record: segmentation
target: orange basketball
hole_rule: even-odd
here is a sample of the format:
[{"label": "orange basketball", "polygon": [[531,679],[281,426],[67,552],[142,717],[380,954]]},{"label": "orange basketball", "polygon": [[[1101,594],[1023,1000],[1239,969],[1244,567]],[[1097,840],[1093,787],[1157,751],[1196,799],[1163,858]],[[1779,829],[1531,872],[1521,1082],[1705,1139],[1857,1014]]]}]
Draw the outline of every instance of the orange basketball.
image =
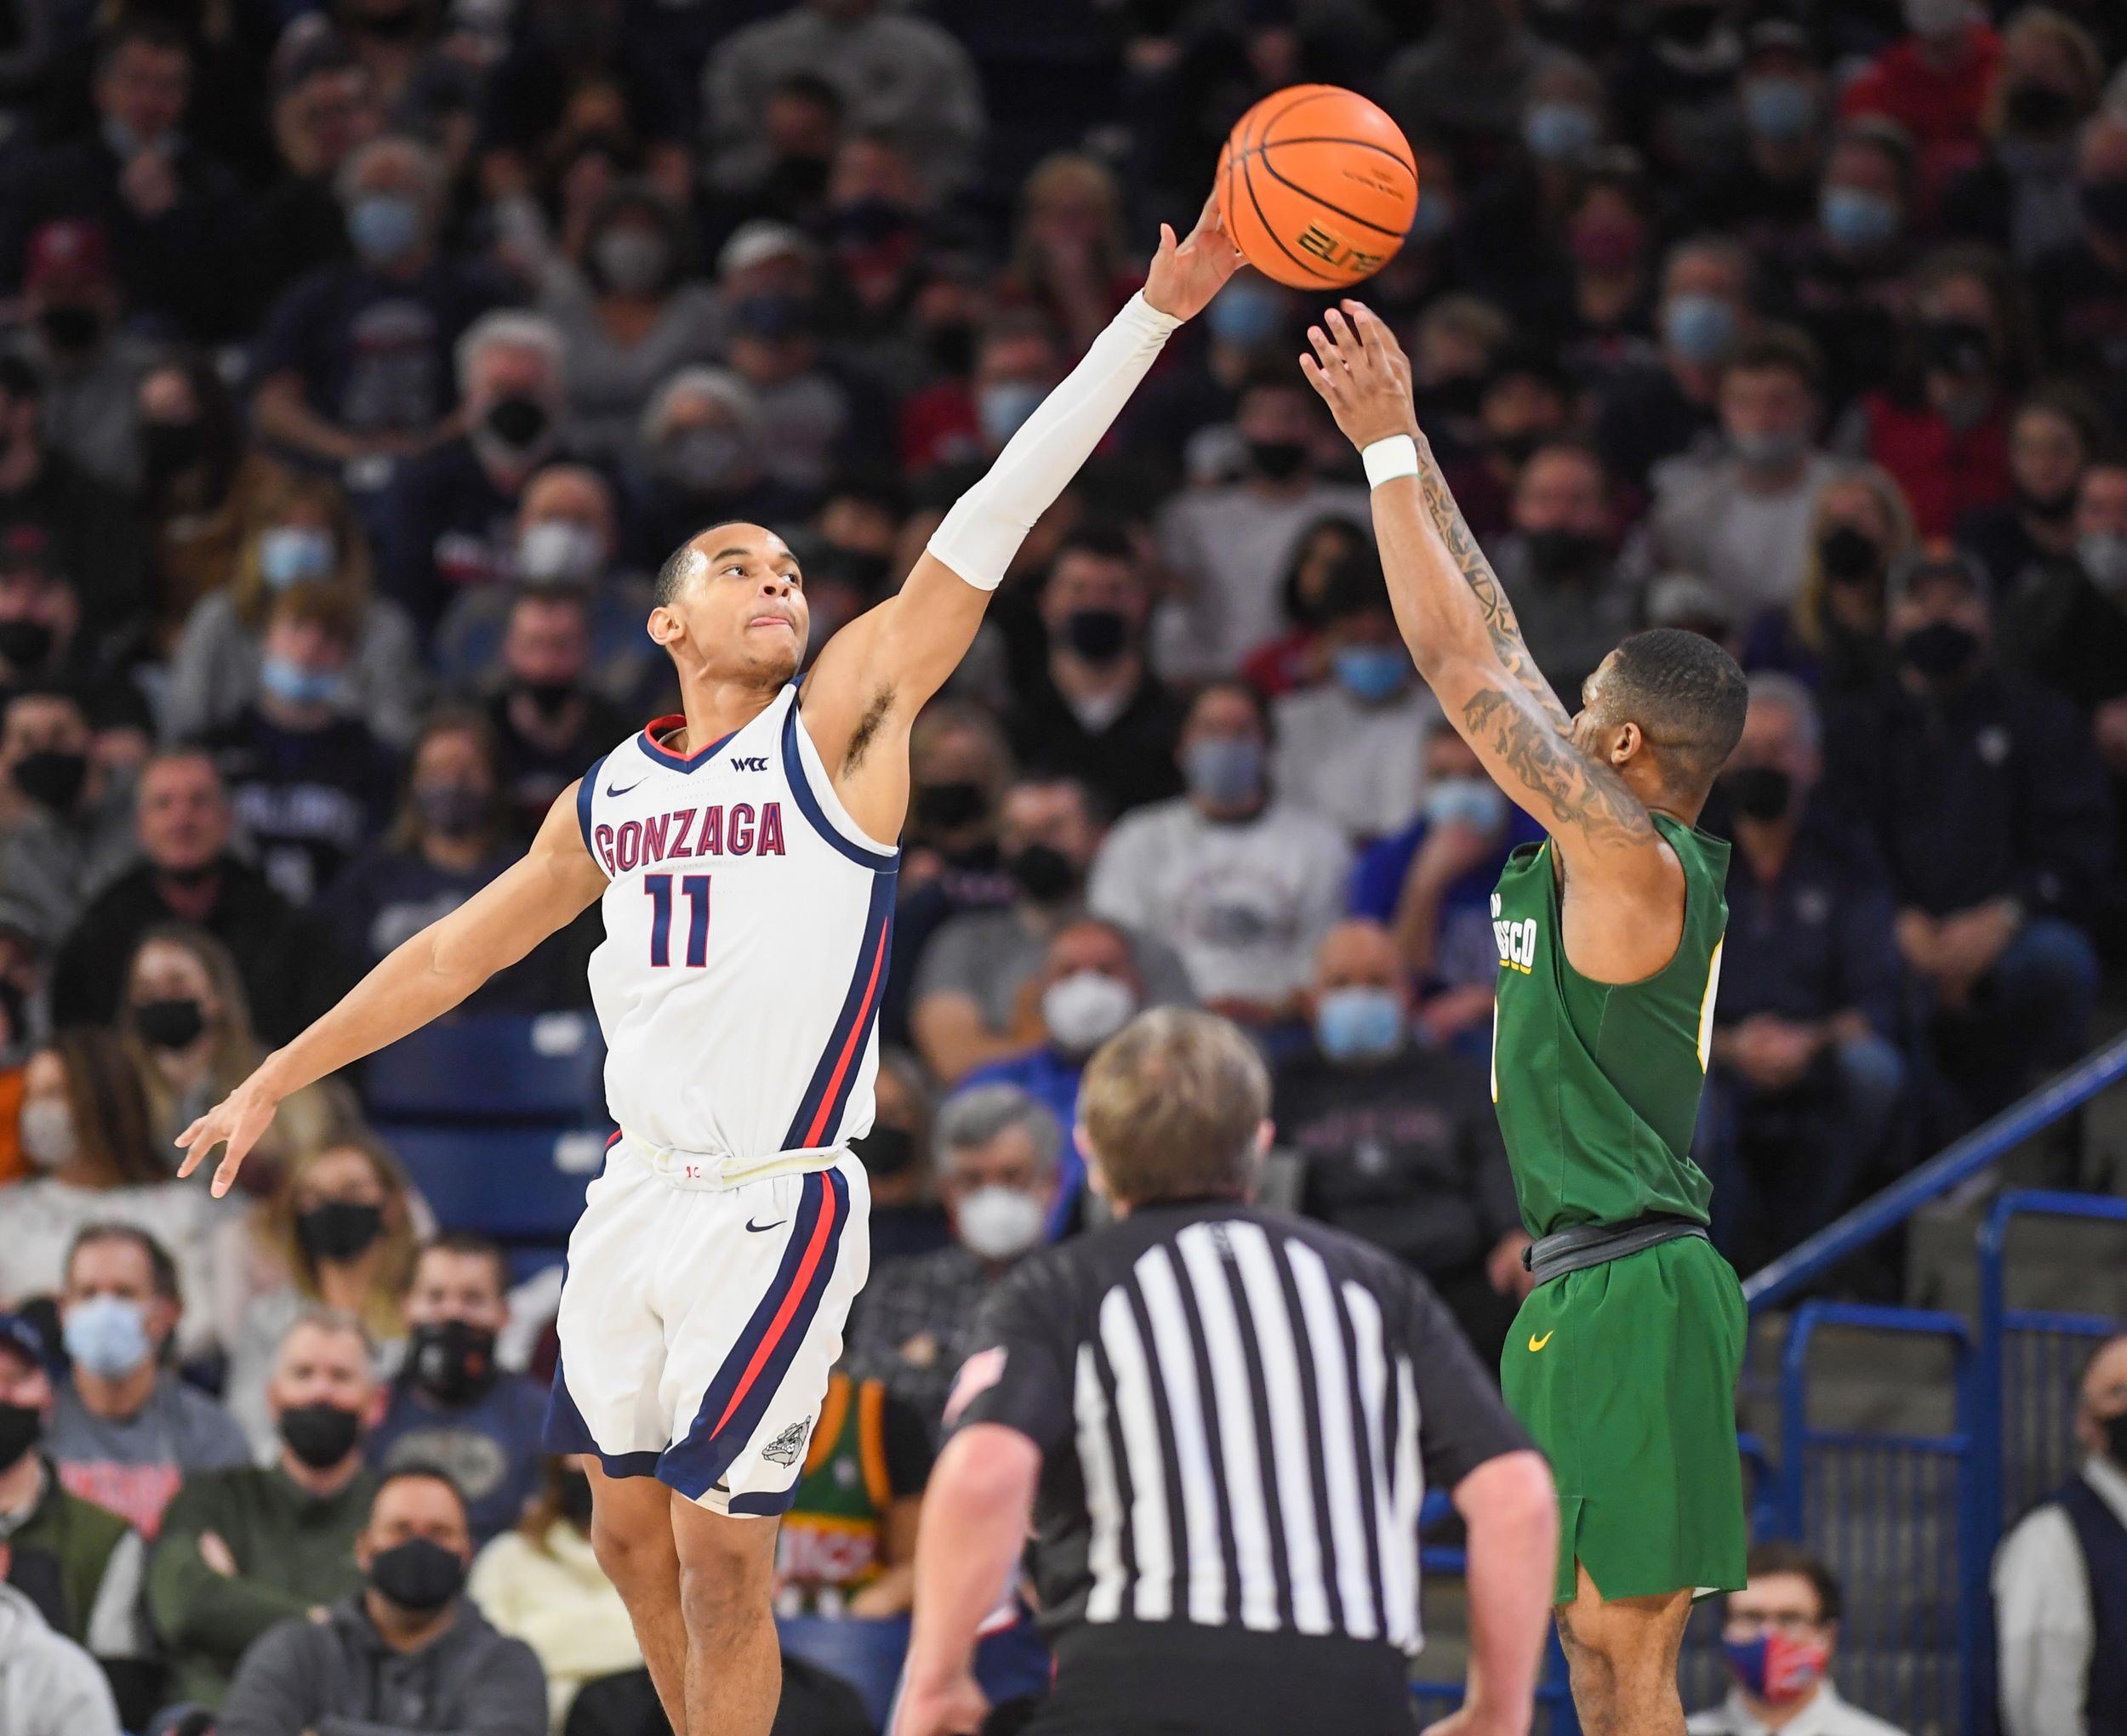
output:
[{"label": "orange basketball", "polygon": [[1419,195],[1415,157],[1400,128],[1380,107],[1355,92],[1328,85],[1295,85],[1259,100],[1235,125],[1221,152],[1217,182],[1218,205],[1228,233],[1254,269],[1280,283],[1299,288],[1335,289],[1354,283],[1374,273],[1400,248],[1413,219]]}]

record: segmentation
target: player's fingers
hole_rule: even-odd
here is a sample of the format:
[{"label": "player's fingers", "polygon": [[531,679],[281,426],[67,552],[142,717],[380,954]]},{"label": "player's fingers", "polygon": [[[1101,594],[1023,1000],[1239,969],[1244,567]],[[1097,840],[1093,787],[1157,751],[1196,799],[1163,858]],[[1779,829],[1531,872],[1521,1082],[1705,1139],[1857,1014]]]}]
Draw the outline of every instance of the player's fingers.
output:
[{"label": "player's fingers", "polygon": [[1349,366],[1333,342],[1320,326],[1310,326],[1307,336],[1319,361],[1326,370],[1341,370]]},{"label": "player's fingers", "polygon": [[223,1159],[214,1175],[210,1191],[214,1198],[219,1198],[226,1196],[236,1179],[250,1141],[231,1139]]},{"label": "player's fingers", "polygon": [[1328,401],[1332,395],[1328,378],[1312,356],[1303,354],[1298,359],[1303,376],[1320,396]]},{"label": "player's fingers", "polygon": [[1325,317],[1331,329],[1339,359],[1348,369],[1357,371],[1367,360],[1365,349],[1349,324],[1338,310],[1331,308]]},{"label": "player's fingers", "polygon": [[1212,231],[1223,228],[1223,221],[1218,206],[1217,192],[1215,188],[1207,196],[1198,216],[1195,227],[1200,231]]},{"label": "player's fingers", "polygon": [[1160,236],[1158,255],[1162,258],[1170,256],[1178,250],[1178,243],[1172,227],[1163,221],[1160,226]]}]

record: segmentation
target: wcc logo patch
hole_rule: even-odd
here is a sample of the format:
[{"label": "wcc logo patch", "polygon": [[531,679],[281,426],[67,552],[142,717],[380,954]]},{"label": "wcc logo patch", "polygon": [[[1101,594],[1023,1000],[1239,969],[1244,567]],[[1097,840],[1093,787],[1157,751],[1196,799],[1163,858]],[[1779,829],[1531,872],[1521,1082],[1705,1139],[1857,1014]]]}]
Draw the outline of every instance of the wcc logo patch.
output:
[{"label": "wcc logo patch", "polygon": [[813,1425],[809,1420],[790,1426],[761,1449],[762,1458],[786,1467],[795,1463],[803,1449]]}]

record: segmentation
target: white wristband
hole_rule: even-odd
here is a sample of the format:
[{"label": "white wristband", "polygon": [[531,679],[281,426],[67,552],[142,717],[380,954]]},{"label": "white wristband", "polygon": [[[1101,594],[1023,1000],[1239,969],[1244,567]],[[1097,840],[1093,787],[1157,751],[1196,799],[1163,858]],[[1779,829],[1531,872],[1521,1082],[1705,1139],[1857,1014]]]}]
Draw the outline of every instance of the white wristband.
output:
[{"label": "white wristband", "polygon": [[1361,460],[1370,488],[1377,488],[1388,481],[1419,475],[1421,469],[1415,440],[1408,435],[1396,435],[1372,442],[1360,451]]}]

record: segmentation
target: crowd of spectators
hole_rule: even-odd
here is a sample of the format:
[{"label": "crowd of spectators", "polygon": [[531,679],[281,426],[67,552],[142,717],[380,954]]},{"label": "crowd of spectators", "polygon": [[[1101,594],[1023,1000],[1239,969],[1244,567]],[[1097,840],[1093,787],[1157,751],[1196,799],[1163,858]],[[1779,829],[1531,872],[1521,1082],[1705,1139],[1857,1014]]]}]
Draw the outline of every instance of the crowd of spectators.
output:
[{"label": "crowd of spectators", "polygon": [[[659,561],[706,522],[764,521],[800,555],[818,643],[894,586],[940,515],[1134,290],[1157,225],[1195,210],[1230,122],[1269,90],[1316,78],[1368,90],[1408,133],[1424,190],[1408,243],[1362,293],[1406,339],[1425,431],[1563,698],[1634,628],[1680,625],[1721,640],[1752,674],[1748,727],[1704,822],[1735,843],[1700,1159],[1715,1179],[1716,1241],[1745,1268],[1773,1255],[2081,1051],[2127,928],[2127,21],[2095,0],[30,0],[0,51],[0,1647],[42,1620],[102,1665],[102,1687],[26,1643],[49,1705],[219,1706],[228,1733],[377,1727],[619,1729],[643,1704],[625,1620],[590,1559],[584,1472],[539,1453],[540,1320],[520,1262],[432,1210],[345,1079],[291,1097],[231,1201],[171,1178],[172,1136],[391,948],[499,874],[570,780],[675,696],[642,624]],[[1073,1124],[1085,1058],[1143,1006],[1195,1001],[1242,1022],[1274,1066],[1281,1201],[1379,1242],[1427,1274],[1479,1345],[1496,1347],[1525,1284],[1522,1230],[1486,1090],[1498,867],[1540,834],[1506,801],[1417,680],[1389,610],[1362,477],[1293,362],[1314,300],[1244,272],[1171,347],[1107,442],[1024,542],[970,657],[917,727],[870,1169],[875,1263],[809,1482],[833,1520],[790,1528],[784,1614],[904,1611],[911,1506],[976,1301],[1015,1260],[1095,1213]],[[581,1009],[596,911],[481,992],[476,1014]]]}]

